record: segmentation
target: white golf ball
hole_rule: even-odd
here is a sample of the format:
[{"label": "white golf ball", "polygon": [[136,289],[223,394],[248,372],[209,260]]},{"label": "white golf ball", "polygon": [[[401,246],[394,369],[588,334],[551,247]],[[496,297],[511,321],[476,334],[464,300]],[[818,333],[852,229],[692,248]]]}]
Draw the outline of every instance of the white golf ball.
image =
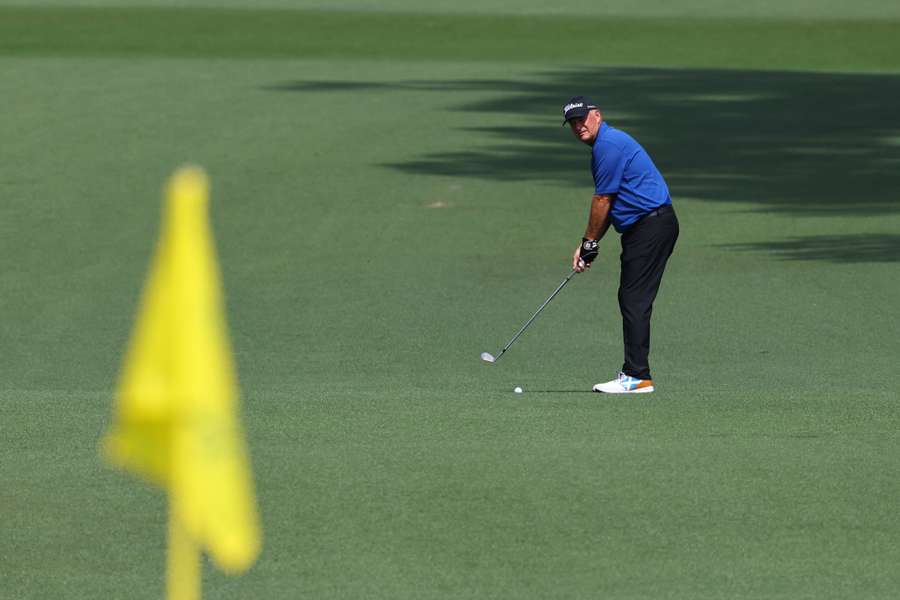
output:
[{"label": "white golf ball", "polygon": [[522,388],[517,386],[517,387],[514,388],[514,392],[518,394],[520,394],[523,392]]}]

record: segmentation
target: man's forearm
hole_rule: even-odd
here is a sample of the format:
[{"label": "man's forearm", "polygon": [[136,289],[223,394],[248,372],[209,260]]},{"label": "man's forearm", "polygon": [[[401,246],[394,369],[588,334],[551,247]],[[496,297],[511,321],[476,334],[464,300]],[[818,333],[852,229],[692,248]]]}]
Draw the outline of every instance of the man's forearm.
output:
[{"label": "man's forearm", "polygon": [[610,222],[609,212],[612,204],[612,198],[608,195],[594,195],[592,198],[589,219],[584,237],[591,240],[598,240],[602,238],[608,229]]}]

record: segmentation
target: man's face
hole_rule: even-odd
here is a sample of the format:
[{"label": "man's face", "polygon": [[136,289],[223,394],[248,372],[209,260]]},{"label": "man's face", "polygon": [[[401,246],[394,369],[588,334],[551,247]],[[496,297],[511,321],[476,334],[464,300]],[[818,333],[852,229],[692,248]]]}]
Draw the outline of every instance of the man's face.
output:
[{"label": "man's face", "polygon": [[585,117],[579,118],[573,118],[569,120],[570,127],[574,135],[581,141],[588,145],[592,145],[596,139],[602,120],[599,110],[591,110]]}]

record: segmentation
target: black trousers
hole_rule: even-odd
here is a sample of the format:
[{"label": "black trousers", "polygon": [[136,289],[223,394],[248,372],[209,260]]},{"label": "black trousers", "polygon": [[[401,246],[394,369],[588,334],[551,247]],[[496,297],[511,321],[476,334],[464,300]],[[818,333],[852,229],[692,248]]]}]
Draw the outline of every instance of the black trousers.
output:
[{"label": "black trousers", "polygon": [[650,351],[650,324],[652,309],[668,259],[674,249],[679,233],[679,224],[673,208],[667,205],[645,216],[621,236],[622,253],[620,257],[621,265],[620,283],[618,298],[623,321],[624,353],[624,364],[621,371],[627,375],[642,379],[650,379],[649,355]]}]

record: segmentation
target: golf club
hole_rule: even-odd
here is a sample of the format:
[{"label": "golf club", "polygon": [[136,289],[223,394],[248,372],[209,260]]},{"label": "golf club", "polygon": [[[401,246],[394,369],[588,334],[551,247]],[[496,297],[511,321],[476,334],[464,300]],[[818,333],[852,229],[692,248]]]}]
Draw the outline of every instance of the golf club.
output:
[{"label": "golf club", "polygon": [[496,357],[487,352],[482,352],[480,358],[487,364],[494,364],[510,347],[521,335],[526,329],[549,303],[565,286],[578,271],[573,270],[562,282],[556,289],[544,302],[500,352]]}]

